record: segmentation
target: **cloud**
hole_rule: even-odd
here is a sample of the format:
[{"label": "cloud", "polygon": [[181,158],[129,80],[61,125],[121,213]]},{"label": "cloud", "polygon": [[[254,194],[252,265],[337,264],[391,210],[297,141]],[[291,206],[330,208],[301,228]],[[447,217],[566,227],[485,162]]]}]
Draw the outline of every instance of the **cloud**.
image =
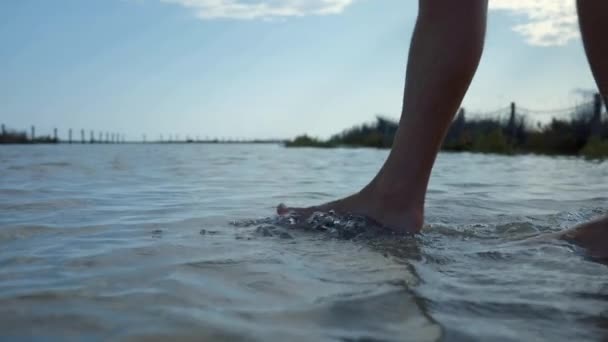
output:
[{"label": "cloud", "polygon": [[513,30],[523,36],[528,44],[536,46],[562,46],[579,37],[575,4],[575,0],[536,0],[532,1],[522,0],[490,0],[489,5],[491,10],[499,10],[512,12],[516,15],[524,17],[525,22],[514,26]]},{"label": "cloud", "polygon": [[[489,0],[490,10],[511,12],[523,20],[514,26],[513,30],[523,36],[528,44],[538,46],[561,46],[579,37],[575,5],[575,0]],[[173,3],[193,10],[199,18],[207,20],[216,19],[244,19],[248,20],[257,19],[270,20],[291,17],[298,17],[310,15],[325,15],[341,13],[356,0],[159,0],[166,3]]]},{"label": "cloud", "polygon": [[202,19],[271,19],[290,17],[296,17],[310,15],[320,15],[339,14],[352,4],[353,0],[160,0],[164,2],[177,4],[191,9],[195,11],[196,15]]}]

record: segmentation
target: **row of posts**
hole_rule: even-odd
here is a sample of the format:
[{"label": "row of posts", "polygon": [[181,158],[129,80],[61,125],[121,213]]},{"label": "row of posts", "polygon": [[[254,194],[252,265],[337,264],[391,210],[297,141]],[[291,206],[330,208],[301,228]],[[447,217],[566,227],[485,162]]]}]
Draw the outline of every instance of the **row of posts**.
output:
[{"label": "row of posts", "polygon": [[[87,140],[86,133],[83,128],[80,132],[80,141],[73,140],[73,133],[72,129],[68,129],[68,138],[67,142],[71,144],[79,142],[82,144],[91,143],[89,144],[100,143],[124,143],[125,139],[124,135],[120,135],[119,133],[99,132],[97,137],[95,136],[95,132],[91,130],[90,132],[88,142]],[[54,140],[58,142],[58,131],[55,127],[54,132]],[[32,126],[32,140],[34,137],[34,126]]]},{"label": "row of posts", "polygon": [[[600,134],[601,130],[601,120],[603,100],[601,95],[597,92],[594,96],[593,107],[593,115],[590,124],[592,132],[591,133],[592,136],[596,136]],[[516,119],[517,111],[516,103],[512,102],[510,105],[510,110],[509,121],[507,125],[509,134],[511,135],[511,137],[515,136],[517,127]],[[461,108],[457,116],[456,121],[464,121],[464,109]],[[608,106],[608,103],[605,104]]]},{"label": "row of posts", "polygon": [[[105,132],[105,137],[103,132],[98,132],[98,138],[95,139],[94,131],[90,131],[90,135],[88,143],[125,143],[125,136],[117,133],[113,133]],[[598,135],[600,129],[602,106],[602,98],[600,94],[595,94],[593,108],[594,106],[592,121],[591,120],[592,135]],[[508,125],[509,133],[514,136],[516,128],[516,104],[512,101],[510,108],[510,116]],[[80,130],[80,143],[84,144],[87,143],[84,129]],[[455,121],[464,121],[464,109],[461,109]],[[72,129],[69,129],[68,134],[68,143],[78,142],[73,140],[73,134]],[[31,141],[35,140],[35,126],[31,125]],[[55,127],[53,137],[55,142],[59,142],[57,129]],[[3,136],[6,135],[6,129],[4,123],[1,126],[1,132]],[[142,135],[142,140],[145,144],[146,140],[146,135]],[[171,136],[169,136],[169,143],[173,140]],[[176,134],[176,140],[179,140],[179,136]],[[163,141],[162,135],[159,141]]]},{"label": "row of posts", "polygon": [[[80,140],[75,140],[73,136],[73,130],[69,128],[68,133],[68,143],[83,143],[81,144],[90,143],[90,144],[97,143],[123,143],[126,141],[125,136],[118,133],[103,132],[99,132],[96,138],[94,131],[90,130],[89,138],[87,141],[86,137],[86,133],[83,128],[80,132]],[[30,137],[31,141],[34,141],[36,137],[36,131],[35,126],[31,125]],[[58,133],[58,129],[54,127],[53,134],[53,139],[55,142],[59,142]],[[1,123],[1,132],[2,136],[7,135],[7,131],[5,125]]]},{"label": "row of posts", "polygon": [[[84,129],[80,130],[80,139],[78,140],[75,136],[75,132],[71,129],[68,130],[68,137],[67,141],[60,141],[58,134],[58,129],[54,127],[52,141],[57,142],[78,143],[85,144],[87,143],[91,144],[100,143],[126,143],[126,136],[118,133],[102,132],[98,132],[97,137],[94,131],[90,130],[88,140]],[[169,135],[167,140],[165,140],[161,134],[159,142],[179,142],[180,137],[178,133],[174,135]],[[36,138],[36,128],[32,125],[30,129],[30,141],[34,141]],[[5,125],[1,123],[1,132],[2,136],[8,135]],[[147,137],[144,133],[141,142],[146,143],[147,141]],[[200,139],[197,135],[196,140],[192,139],[194,141],[200,141]],[[190,137],[186,137],[186,140],[191,140]],[[208,136],[205,141],[209,141]],[[218,141],[218,139],[213,139],[213,141]]]}]

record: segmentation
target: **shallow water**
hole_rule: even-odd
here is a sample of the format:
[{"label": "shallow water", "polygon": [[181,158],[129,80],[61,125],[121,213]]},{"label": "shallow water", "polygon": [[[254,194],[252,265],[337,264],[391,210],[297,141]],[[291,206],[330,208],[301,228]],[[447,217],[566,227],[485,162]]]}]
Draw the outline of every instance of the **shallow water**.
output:
[{"label": "shallow water", "polygon": [[388,151],[365,149],[287,149],[273,145],[151,145],[0,146],[0,339],[113,339],[270,340],[384,341],[483,340],[503,341],[558,340],[594,341],[608,338],[608,266],[585,259],[576,247],[559,241],[529,242],[525,238],[560,230],[608,212],[608,164],[574,158],[529,156],[509,157],[473,154],[440,154],[430,185],[425,233],[412,238],[375,234],[374,227],[342,235],[343,222],[325,230],[296,228],[271,216],[278,202],[300,205],[316,204],[356,191],[372,177]]}]

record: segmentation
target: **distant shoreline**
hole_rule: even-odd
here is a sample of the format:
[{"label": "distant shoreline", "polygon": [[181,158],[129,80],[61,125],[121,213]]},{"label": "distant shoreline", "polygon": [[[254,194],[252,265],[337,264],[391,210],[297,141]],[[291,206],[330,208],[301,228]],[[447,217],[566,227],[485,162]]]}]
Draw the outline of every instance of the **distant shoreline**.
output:
[{"label": "distant shoreline", "polygon": [[[514,103],[498,112],[495,117],[466,119],[464,108],[460,110],[447,133],[441,151],[503,154],[505,155],[528,154],[578,156],[595,159],[608,158],[608,120],[602,112],[602,103],[598,93],[593,102],[574,107],[570,113],[570,119],[553,119],[545,125],[531,123],[530,116],[518,113]],[[398,121],[378,116],[375,122],[352,127],[332,136],[326,140],[319,139],[303,134],[284,144],[289,148],[309,147],[318,148],[357,147],[382,148],[391,148],[398,126]]]},{"label": "distant shoreline", "polygon": [[126,141],[118,143],[94,142],[80,142],[54,141],[35,140],[33,141],[29,140],[26,142],[0,142],[0,145],[114,145],[118,144],[123,145],[176,145],[182,144],[187,145],[205,144],[208,145],[224,145],[247,144],[269,144],[284,145],[287,140],[253,141],[220,141],[216,142],[210,141],[179,141],[169,142],[151,141],[147,142],[135,141]]}]

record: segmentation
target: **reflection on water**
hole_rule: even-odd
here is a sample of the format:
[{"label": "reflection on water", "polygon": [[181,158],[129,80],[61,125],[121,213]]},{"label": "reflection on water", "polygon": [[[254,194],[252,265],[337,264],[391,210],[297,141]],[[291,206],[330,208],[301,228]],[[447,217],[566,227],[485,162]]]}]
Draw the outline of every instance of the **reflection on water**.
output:
[{"label": "reflection on water", "polygon": [[464,340],[599,340],[608,337],[608,268],[585,259],[575,247],[561,241],[527,241],[528,237],[559,231],[607,211],[608,165],[576,159],[529,156],[508,157],[466,154],[441,154],[436,165],[429,192],[426,233],[418,236],[396,236],[382,232],[361,218],[324,215],[302,225],[272,216],[276,203],[284,202],[296,205],[315,204],[354,192],[369,181],[386,156],[386,151],[357,149],[329,150],[287,150],[275,145],[99,145],[91,146],[0,146],[0,337],[5,338],[57,338],[243,340]]}]

